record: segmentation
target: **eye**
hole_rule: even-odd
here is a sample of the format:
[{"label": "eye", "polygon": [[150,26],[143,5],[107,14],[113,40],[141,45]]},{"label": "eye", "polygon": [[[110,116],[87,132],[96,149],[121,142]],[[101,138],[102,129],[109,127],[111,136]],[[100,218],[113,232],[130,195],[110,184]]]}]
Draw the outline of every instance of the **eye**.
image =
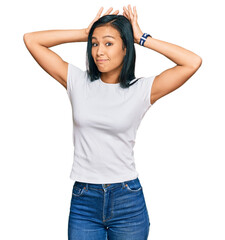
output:
[{"label": "eye", "polygon": [[[92,45],[93,47],[97,45],[97,43],[92,43]],[[112,43],[108,42],[106,44],[110,44],[108,46],[111,46],[112,45]],[[96,45],[95,44],[96,44]]]}]

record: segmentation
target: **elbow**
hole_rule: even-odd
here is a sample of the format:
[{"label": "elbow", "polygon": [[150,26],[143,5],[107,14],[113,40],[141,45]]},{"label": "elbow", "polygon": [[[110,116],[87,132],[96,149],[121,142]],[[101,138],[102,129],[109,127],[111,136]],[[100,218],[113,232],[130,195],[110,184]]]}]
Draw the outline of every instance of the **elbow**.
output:
[{"label": "elbow", "polygon": [[27,42],[29,37],[29,33],[25,33],[23,36],[23,41],[26,43]]},{"label": "elbow", "polygon": [[23,36],[23,40],[26,46],[27,46],[31,43],[33,42],[32,33],[25,33]]},{"label": "elbow", "polygon": [[23,40],[25,44],[27,42],[28,34],[29,33],[25,33],[23,36]]},{"label": "elbow", "polygon": [[193,60],[192,65],[192,67],[195,69],[199,69],[202,64],[202,58],[199,56],[195,56],[197,57]]},{"label": "elbow", "polygon": [[198,57],[198,61],[197,65],[198,69],[202,64],[202,59],[199,55]]}]

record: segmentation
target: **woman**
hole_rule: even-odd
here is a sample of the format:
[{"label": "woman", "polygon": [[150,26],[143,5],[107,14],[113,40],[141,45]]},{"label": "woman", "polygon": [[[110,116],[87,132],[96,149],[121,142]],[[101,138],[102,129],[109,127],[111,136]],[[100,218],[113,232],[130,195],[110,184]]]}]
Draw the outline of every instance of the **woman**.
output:
[{"label": "woman", "polygon": [[[142,187],[135,166],[133,154],[136,132],[141,121],[147,110],[160,98],[173,91],[185,83],[197,70],[201,65],[201,58],[192,52],[176,45],[153,38],[149,35],[143,33],[138,24],[136,6],[132,10],[129,4],[128,8],[124,7],[123,15],[118,15],[118,10],[110,15],[111,7],[101,18],[102,7],[88,28],[76,30],[53,30],[28,33],[24,35],[24,41],[29,51],[42,68],[66,88],[71,104],[73,113],[74,161],[70,177],[75,181],[73,185],[68,228],[68,240],[81,240],[88,239],[93,240],[114,239],[123,240],[127,239],[144,240],[148,238],[150,222]],[[177,64],[175,67],[168,69],[156,76],[136,78],[134,74],[136,56],[135,52],[134,43],[159,52]],[[51,51],[49,47],[68,42],[83,42],[87,40],[87,70],[83,71],[79,68],[62,60],[55,52]]]}]

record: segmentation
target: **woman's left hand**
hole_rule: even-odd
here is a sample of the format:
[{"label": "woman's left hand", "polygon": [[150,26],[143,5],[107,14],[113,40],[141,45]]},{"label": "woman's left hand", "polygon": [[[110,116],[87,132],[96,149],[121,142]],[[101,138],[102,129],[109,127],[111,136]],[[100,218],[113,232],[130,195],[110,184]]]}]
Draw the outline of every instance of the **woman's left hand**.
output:
[{"label": "woman's left hand", "polygon": [[131,5],[129,4],[127,9],[124,5],[123,10],[124,10],[123,15],[124,16],[129,20],[132,26],[134,37],[134,42],[138,44],[139,44],[140,40],[141,36],[142,38],[143,33],[140,28],[137,22],[137,15],[136,6],[133,7],[133,11],[132,13]]}]

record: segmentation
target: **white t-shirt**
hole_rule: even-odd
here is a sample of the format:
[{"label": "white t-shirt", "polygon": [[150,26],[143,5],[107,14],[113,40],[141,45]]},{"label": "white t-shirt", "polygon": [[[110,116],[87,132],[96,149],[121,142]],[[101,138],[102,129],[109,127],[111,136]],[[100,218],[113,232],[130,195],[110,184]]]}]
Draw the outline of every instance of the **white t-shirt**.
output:
[{"label": "white t-shirt", "polygon": [[[150,103],[150,97],[151,89],[155,76],[140,79],[128,88],[124,89],[120,87],[120,83],[112,84],[103,82],[100,78],[92,82],[88,77],[87,72],[69,63],[68,67],[67,84],[67,91],[72,107],[73,131],[73,138],[74,152],[72,170],[70,176],[72,180],[89,183],[102,184],[106,184],[122,182],[132,180],[138,177],[139,175],[135,168],[135,162],[133,150],[137,130],[141,121],[148,109],[152,106]],[[136,80],[135,78],[131,83]]]}]

